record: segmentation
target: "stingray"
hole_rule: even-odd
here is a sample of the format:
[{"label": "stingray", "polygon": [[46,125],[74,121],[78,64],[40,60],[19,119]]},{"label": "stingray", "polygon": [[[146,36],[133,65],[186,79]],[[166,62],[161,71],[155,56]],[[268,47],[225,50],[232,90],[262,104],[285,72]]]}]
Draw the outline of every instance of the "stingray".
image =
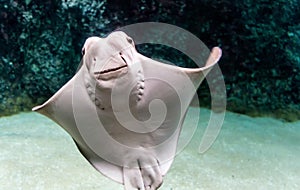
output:
[{"label": "stingray", "polygon": [[211,69],[218,61],[221,56],[221,50],[217,47],[213,48],[203,68],[183,68],[153,60],[137,52],[133,40],[122,31],[113,32],[105,38],[91,37],[86,40],[82,50],[83,56],[81,66],[76,74],[44,104],[35,107],[32,109],[48,117],[58,124],[70,134],[82,155],[88,160],[91,165],[101,173],[114,181],[124,184],[125,189],[157,189],[161,186],[164,176],[170,168],[175,156],[178,139],[180,132],[188,107],[200,84]]}]

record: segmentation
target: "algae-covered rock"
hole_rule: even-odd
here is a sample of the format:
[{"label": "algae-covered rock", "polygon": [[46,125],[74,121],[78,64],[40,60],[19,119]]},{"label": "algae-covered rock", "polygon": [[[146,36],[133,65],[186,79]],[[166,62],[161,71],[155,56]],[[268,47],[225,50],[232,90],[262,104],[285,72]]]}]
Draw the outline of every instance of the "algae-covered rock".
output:
[{"label": "algae-covered rock", "polygon": [[[248,0],[219,1],[215,0],[167,1],[154,0],[132,1],[113,0],[109,1],[67,0],[32,1],[0,0],[0,115],[8,114],[21,110],[28,110],[35,103],[48,98],[66,82],[75,73],[80,60],[81,47],[87,37],[94,35],[103,36],[121,26],[145,21],[162,22],[173,24],[188,30],[196,35],[210,48],[214,46],[220,46],[224,52],[220,64],[226,83],[229,110],[253,115],[268,114],[293,120],[299,119],[300,101],[299,93],[300,89],[300,2],[296,0],[280,0],[267,2],[263,0],[252,1]],[[141,52],[149,56],[176,62],[181,66],[194,67],[193,62],[177,51],[165,51],[166,47],[147,45],[137,47]],[[209,90],[205,88],[200,90],[201,105],[206,107],[210,105]],[[34,102],[32,103],[20,103],[19,97],[25,98],[24,102]]]}]

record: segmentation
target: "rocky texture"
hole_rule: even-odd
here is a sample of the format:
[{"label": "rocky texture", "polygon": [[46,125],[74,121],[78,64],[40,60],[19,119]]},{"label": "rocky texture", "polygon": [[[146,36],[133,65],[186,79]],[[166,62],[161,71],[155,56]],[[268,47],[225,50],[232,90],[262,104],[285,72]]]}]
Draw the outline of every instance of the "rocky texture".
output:
[{"label": "rocky texture", "polygon": [[[48,98],[68,80],[76,71],[80,58],[81,47],[87,37],[93,35],[103,36],[118,27],[138,22],[155,21],[170,23],[186,29],[193,33],[211,47],[218,45],[223,49],[223,57],[220,64],[226,82],[229,110],[252,115],[270,115],[289,120],[295,120],[300,118],[300,51],[300,4],[298,0],[279,0],[270,2],[265,0],[252,1],[248,0],[219,1],[213,0],[167,1],[163,0],[157,1],[123,1],[119,0],[105,1],[78,1],[72,0],[64,1],[54,0],[40,1],[28,0],[24,1],[10,0],[1,0],[0,7],[0,73],[0,112],[2,116],[24,110],[28,110],[33,106]],[[148,45],[138,47],[143,53],[172,61],[176,59],[179,65],[193,66],[190,60],[174,51],[174,54],[166,54],[165,47],[155,47]],[[204,100],[202,104],[208,106],[209,100],[207,91],[202,92]]]}]

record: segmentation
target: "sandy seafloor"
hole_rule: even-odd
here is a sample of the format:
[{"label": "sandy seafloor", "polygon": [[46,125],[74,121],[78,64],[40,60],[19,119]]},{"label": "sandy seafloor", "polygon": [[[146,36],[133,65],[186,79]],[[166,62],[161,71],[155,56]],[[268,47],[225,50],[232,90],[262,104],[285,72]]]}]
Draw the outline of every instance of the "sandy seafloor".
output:
[{"label": "sandy seafloor", "polygon": [[[177,156],[160,189],[165,190],[223,190],[234,189],[238,190],[279,189],[295,190],[300,188],[300,121],[292,123],[287,123],[270,118],[253,118],[246,116],[227,112],[222,129],[216,141],[210,149],[203,154],[198,154],[198,148],[203,131],[206,126],[210,110],[201,109],[201,120],[198,127],[200,129],[194,136],[190,144]],[[85,189],[113,190],[124,189],[121,185],[103,176],[92,167],[79,152],[69,135],[61,128],[53,122],[45,117],[36,113],[23,113],[13,116],[0,118],[0,190],[27,189],[35,189],[39,190],[48,189]],[[190,108],[185,125],[186,127],[195,118],[196,108]]]}]

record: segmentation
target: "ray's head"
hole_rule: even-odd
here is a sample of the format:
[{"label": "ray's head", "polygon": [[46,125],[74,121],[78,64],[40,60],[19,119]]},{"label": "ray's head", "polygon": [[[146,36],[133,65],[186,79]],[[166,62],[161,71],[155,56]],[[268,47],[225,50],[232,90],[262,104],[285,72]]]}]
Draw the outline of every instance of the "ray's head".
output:
[{"label": "ray's head", "polygon": [[128,73],[129,68],[133,61],[133,53],[135,50],[135,48],[133,40],[123,32],[120,31],[112,33],[105,38],[95,37],[91,37],[87,39],[82,49],[83,58],[83,62],[86,66],[91,76],[96,80],[100,82],[112,80],[120,77]]}]

